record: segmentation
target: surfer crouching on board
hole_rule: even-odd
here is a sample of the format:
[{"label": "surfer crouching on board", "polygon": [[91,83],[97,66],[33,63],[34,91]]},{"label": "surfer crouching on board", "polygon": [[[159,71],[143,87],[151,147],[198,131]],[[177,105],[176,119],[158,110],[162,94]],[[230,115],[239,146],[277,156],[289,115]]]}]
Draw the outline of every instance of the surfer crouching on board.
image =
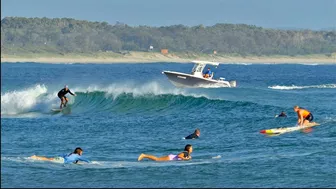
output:
[{"label": "surfer crouching on board", "polygon": [[297,125],[299,126],[303,126],[307,125],[307,124],[312,122],[313,118],[313,117],[312,113],[307,110],[303,108],[301,108],[298,106],[294,106],[294,111],[297,112],[298,118],[298,120]]},{"label": "surfer crouching on board", "polygon": [[156,161],[164,161],[181,160],[190,160],[191,158],[190,154],[191,154],[193,150],[192,145],[188,144],[187,144],[184,149],[185,150],[177,155],[175,155],[171,154],[167,156],[158,157],[151,155],[147,154],[143,154],[143,153],[138,157],[138,161],[140,161],[144,158],[147,158]]},{"label": "surfer crouching on board", "polygon": [[195,132],[189,135],[190,136],[185,137],[185,139],[195,139],[199,138],[200,134],[200,130],[198,128],[194,131]]},{"label": "surfer crouching on board", "polygon": [[77,147],[73,152],[69,154],[65,154],[57,157],[50,158],[39,156],[34,155],[29,158],[31,158],[36,160],[51,161],[65,163],[78,163],[78,161],[83,161],[89,163],[91,163],[92,162],[87,159],[82,157],[83,150],[79,147]]},{"label": "surfer crouching on board", "polygon": [[68,99],[65,95],[68,93],[69,93],[74,96],[76,96],[76,94],[72,93],[69,89],[67,85],[65,85],[63,89],[62,89],[58,92],[58,96],[61,100],[60,110],[61,108],[62,110],[62,106],[63,104],[65,108],[68,101]]}]

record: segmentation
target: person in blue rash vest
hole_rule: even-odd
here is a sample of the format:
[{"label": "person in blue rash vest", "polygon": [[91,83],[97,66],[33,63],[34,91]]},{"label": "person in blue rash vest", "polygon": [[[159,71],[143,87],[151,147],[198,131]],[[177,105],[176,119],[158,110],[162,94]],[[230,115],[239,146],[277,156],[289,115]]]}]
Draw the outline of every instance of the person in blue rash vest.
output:
[{"label": "person in blue rash vest", "polygon": [[69,93],[74,96],[76,96],[76,94],[71,92],[66,84],[63,89],[62,89],[58,92],[58,96],[61,100],[60,109],[62,109],[62,105],[64,105],[65,108],[67,103],[68,102],[68,98],[65,96],[68,92]]},{"label": "person in blue rash vest", "polygon": [[50,161],[59,162],[67,164],[72,163],[78,163],[78,161],[83,161],[89,163],[91,163],[91,161],[83,157],[82,156],[83,150],[79,147],[77,147],[72,153],[68,154],[63,154],[63,155],[51,158],[50,158],[39,156],[34,155],[30,157],[32,159],[46,161]]}]

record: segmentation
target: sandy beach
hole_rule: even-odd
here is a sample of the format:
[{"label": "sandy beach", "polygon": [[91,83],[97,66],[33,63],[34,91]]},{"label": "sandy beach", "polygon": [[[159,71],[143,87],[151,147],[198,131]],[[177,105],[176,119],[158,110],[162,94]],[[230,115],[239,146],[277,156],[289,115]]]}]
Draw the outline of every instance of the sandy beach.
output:
[{"label": "sandy beach", "polygon": [[263,56],[259,57],[255,56],[240,57],[236,56],[212,55],[181,54],[177,54],[171,53],[164,55],[160,53],[148,52],[132,52],[125,55],[115,54],[117,53],[109,54],[105,54],[93,56],[77,55],[69,55],[59,56],[47,55],[49,56],[35,54],[27,56],[15,56],[1,55],[1,62],[3,63],[7,62],[8,63],[31,62],[40,63],[103,63],[107,64],[118,63],[149,63],[164,62],[185,63],[189,62],[193,60],[201,60],[219,62],[225,64],[243,63],[268,64],[300,63],[313,64],[336,64],[336,57],[334,53],[332,56],[319,55],[305,56],[297,56],[293,57],[289,56],[268,56],[270,57]]}]

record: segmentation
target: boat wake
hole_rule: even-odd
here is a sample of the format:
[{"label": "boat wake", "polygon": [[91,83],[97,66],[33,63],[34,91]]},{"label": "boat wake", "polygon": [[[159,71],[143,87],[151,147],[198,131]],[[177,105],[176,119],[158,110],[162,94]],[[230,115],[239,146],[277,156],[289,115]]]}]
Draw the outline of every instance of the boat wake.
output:
[{"label": "boat wake", "polygon": [[336,84],[321,84],[323,85],[318,85],[302,86],[294,86],[296,85],[288,86],[281,86],[277,85],[273,86],[269,86],[268,88],[278,90],[296,90],[300,89],[317,88],[336,88]]}]

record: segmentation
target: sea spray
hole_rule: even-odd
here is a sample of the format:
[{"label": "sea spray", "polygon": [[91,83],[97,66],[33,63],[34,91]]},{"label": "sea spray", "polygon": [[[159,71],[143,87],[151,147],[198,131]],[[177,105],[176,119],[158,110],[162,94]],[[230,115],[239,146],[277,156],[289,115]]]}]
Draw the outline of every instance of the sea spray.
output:
[{"label": "sea spray", "polygon": [[46,85],[42,84],[36,84],[35,86],[27,88],[21,90],[9,91],[1,95],[1,115],[12,115],[23,114],[29,112],[46,112],[50,111],[50,108],[59,106],[59,101],[57,101],[58,97],[57,96],[57,92],[48,93],[48,89]]}]

